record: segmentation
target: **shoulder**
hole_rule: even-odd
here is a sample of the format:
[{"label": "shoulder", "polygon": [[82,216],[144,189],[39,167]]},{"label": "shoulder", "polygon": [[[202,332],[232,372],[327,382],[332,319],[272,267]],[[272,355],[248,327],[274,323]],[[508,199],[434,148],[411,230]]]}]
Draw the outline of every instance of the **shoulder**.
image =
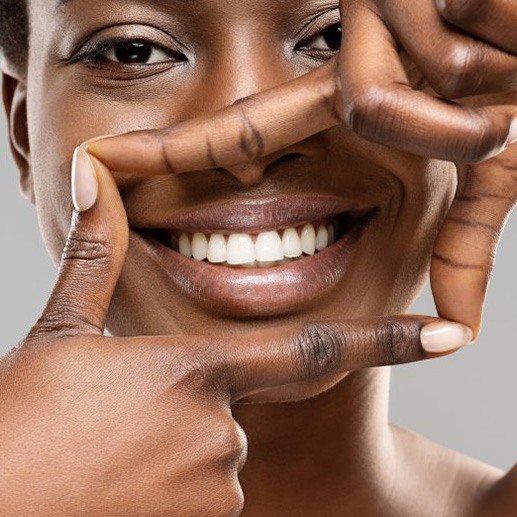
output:
[{"label": "shoulder", "polygon": [[392,425],[392,430],[397,458],[397,482],[392,499],[395,507],[403,508],[401,515],[418,515],[424,517],[503,517],[517,515],[517,468],[506,474],[501,470],[437,444],[409,430]]}]

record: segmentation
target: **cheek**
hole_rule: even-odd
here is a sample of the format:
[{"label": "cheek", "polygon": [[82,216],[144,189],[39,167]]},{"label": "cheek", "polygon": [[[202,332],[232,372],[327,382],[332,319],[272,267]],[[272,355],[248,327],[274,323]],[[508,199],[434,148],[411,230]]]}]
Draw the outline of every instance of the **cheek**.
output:
[{"label": "cheek", "polygon": [[403,186],[403,195],[394,223],[391,245],[394,251],[392,255],[394,267],[398,273],[391,293],[386,302],[386,312],[391,313],[407,309],[419,293],[428,277],[429,263],[435,240],[455,194],[457,183],[456,166],[447,162],[429,161],[423,166],[408,169],[398,174],[398,178]]},{"label": "cheek", "polygon": [[137,129],[164,127],[171,123],[171,114],[162,109],[157,109],[156,103],[150,101],[132,104],[116,102],[111,98],[73,90],[66,80],[58,78],[54,81],[47,77],[38,78],[29,83],[28,109],[29,129],[31,148],[31,166],[34,178],[34,185],[38,217],[44,242],[55,264],[58,263],[71,220],[72,206],[70,187],[70,170],[74,149],[84,141],[100,135],[125,132]]}]

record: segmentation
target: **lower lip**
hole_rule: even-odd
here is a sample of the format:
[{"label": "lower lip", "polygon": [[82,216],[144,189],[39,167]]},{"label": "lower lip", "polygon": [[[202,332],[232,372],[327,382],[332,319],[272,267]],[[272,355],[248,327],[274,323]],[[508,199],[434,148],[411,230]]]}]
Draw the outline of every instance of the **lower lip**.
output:
[{"label": "lower lip", "polygon": [[143,242],[148,251],[173,282],[182,292],[202,305],[204,309],[217,314],[236,317],[262,317],[286,315],[302,309],[330,292],[345,276],[366,227],[371,218],[366,216],[355,223],[353,228],[332,245],[315,255],[270,268],[252,269],[234,268],[207,263],[188,258],[162,244],[157,240],[135,233],[136,238]]}]

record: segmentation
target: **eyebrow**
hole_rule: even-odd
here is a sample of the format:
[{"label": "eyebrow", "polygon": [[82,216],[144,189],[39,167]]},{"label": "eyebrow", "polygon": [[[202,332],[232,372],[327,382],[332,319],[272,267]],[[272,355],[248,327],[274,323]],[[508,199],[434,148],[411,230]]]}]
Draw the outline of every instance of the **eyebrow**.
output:
[{"label": "eyebrow", "polygon": [[[73,0],[59,0],[56,6],[55,11],[57,12],[68,5],[69,4],[73,2]],[[186,4],[186,5],[195,3],[197,1],[195,0],[171,0],[174,2],[182,4]]]}]

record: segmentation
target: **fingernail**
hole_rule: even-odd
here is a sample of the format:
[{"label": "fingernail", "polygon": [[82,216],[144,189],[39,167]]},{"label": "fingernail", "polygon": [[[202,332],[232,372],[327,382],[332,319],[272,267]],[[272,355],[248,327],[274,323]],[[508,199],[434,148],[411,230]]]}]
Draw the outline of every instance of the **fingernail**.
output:
[{"label": "fingernail", "polygon": [[434,353],[440,353],[455,350],[463,347],[472,342],[473,334],[470,328],[462,324],[444,321],[437,321],[429,324],[423,327],[420,334],[422,346],[427,352]]},{"label": "fingernail", "polygon": [[515,143],[517,143],[517,118],[515,118],[511,123],[510,125],[507,143],[507,145],[511,145]]},{"label": "fingernail", "polygon": [[87,153],[82,147],[77,147],[74,153],[72,168],[72,198],[75,209],[79,212],[83,212],[89,210],[96,202],[98,194],[98,185],[97,176],[93,165]]}]

